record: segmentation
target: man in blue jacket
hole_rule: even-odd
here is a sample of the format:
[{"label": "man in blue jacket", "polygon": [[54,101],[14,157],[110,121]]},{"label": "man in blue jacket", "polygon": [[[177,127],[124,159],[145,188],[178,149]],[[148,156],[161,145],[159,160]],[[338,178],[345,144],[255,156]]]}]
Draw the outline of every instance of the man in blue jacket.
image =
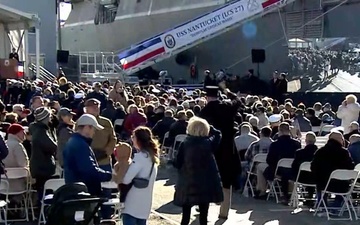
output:
[{"label": "man in blue jacket", "polygon": [[100,125],[99,125],[96,119],[93,115],[88,114],[84,114],[77,120],[76,125],[76,133],[73,134],[65,146],[63,151],[64,169],[64,175],[66,184],[70,183],[79,182],[83,182],[87,187],[90,194],[97,196],[101,196],[101,182],[111,181],[112,176],[111,172],[106,171],[101,169],[98,164],[93,151],[90,146],[95,132],[95,130],[100,130],[104,128]]}]

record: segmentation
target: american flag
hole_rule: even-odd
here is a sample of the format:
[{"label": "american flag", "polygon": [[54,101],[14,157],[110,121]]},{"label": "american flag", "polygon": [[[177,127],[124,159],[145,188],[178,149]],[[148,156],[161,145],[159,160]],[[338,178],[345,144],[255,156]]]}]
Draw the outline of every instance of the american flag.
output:
[{"label": "american flag", "polygon": [[23,78],[24,76],[24,62],[18,62],[17,73],[17,77],[19,78]]}]

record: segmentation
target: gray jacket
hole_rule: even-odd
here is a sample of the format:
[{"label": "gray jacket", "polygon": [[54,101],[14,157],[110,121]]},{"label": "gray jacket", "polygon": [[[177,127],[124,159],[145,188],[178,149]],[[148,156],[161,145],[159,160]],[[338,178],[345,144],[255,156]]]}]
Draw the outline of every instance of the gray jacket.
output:
[{"label": "gray jacket", "polygon": [[30,160],[30,171],[33,178],[41,177],[42,178],[48,178],[55,174],[56,165],[55,162],[55,156],[57,148],[56,142],[51,138],[50,131],[48,126],[41,122],[35,122],[30,125],[29,131],[32,137],[32,152]]},{"label": "gray jacket", "polygon": [[56,159],[57,159],[60,166],[63,167],[63,150],[67,142],[73,133],[74,131],[66,124],[62,122],[60,122],[59,126],[58,124],[57,135],[57,142],[58,146],[57,148]]}]

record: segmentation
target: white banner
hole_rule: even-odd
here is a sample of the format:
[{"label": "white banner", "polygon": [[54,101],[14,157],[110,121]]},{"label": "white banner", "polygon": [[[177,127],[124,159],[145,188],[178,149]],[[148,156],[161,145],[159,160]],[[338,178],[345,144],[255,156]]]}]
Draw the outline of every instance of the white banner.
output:
[{"label": "white banner", "polygon": [[187,45],[230,26],[242,21],[263,11],[262,0],[241,0],[225,6],[201,17],[180,26],[163,34],[161,38],[164,43],[165,48],[166,52],[170,52]]}]

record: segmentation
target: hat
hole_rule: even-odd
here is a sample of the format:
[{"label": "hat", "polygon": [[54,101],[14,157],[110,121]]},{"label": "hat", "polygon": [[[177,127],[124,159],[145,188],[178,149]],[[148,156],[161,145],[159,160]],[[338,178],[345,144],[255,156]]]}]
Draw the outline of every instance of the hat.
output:
[{"label": "hat", "polygon": [[93,126],[95,129],[100,130],[104,129],[104,127],[99,124],[94,116],[89,114],[84,114],[77,120],[76,125],[77,126],[84,126],[88,125],[89,126]]},{"label": "hat", "polygon": [[154,93],[160,93],[160,90],[156,88],[153,88],[152,91]]},{"label": "hat", "polygon": [[43,120],[49,117],[50,117],[51,111],[48,109],[44,107],[40,107],[36,109],[34,113],[35,120],[38,122]]},{"label": "hat", "polygon": [[280,121],[282,117],[280,114],[273,114],[275,115],[271,115],[269,118],[269,122],[271,123],[275,123],[280,122]]},{"label": "hat", "polygon": [[97,82],[96,82],[92,85],[95,87],[102,87],[101,83]]},{"label": "hat", "polygon": [[60,109],[58,113],[58,117],[61,118],[63,116],[77,115],[68,108],[64,107]]},{"label": "hat", "polygon": [[76,99],[80,99],[84,98],[84,93],[83,92],[79,92],[75,94],[74,98]]},{"label": "hat", "polygon": [[15,123],[13,124],[8,128],[7,133],[10,134],[16,135],[17,134],[20,132],[24,131],[25,130],[24,127],[19,124],[15,124]]},{"label": "hat", "polygon": [[86,100],[84,105],[85,107],[94,106],[100,106],[101,102],[98,100],[94,98],[89,98],[91,99]]},{"label": "hat", "polygon": [[217,86],[207,86],[205,87],[206,95],[209,97],[218,97],[218,95],[219,87]]}]

